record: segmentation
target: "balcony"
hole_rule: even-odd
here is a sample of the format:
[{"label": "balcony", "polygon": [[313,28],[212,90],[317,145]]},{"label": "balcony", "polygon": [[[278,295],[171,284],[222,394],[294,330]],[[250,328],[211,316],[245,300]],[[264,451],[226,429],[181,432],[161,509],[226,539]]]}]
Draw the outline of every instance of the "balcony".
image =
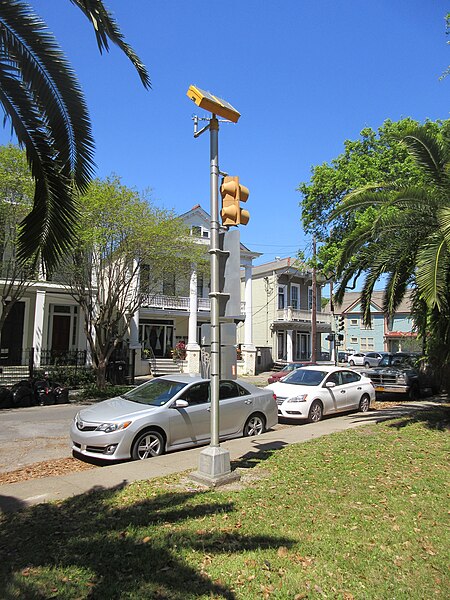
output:
[{"label": "balcony", "polygon": [[[189,297],[160,295],[142,294],[142,308],[164,310],[189,312],[190,306]],[[197,298],[198,312],[210,312],[210,298]],[[245,314],[245,303],[241,303],[241,314]]]},{"label": "balcony", "polygon": [[[274,323],[274,327],[286,329],[286,325],[288,324],[294,328],[297,328],[302,325],[308,325],[310,328],[312,321],[312,311],[293,309],[291,306],[286,308],[277,310],[276,319]],[[316,314],[316,322],[317,330],[326,332],[331,331],[331,327],[333,316],[331,312],[318,312]]]}]

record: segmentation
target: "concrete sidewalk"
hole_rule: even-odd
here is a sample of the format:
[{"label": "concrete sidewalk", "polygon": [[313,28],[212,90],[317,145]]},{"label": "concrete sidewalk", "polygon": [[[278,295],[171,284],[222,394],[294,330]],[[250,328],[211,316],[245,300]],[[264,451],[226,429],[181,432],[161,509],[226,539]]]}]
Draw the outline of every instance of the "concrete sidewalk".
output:
[{"label": "concrete sidewalk", "polygon": [[[29,480],[22,482],[0,486],[0,511],[10,512],[41,503],[63,499],[95,490],[117,488],[135,481],[146,480],[186,471],[197,471],[201,448],[176,452],[142,461],[136,461],[93,469],[62,476]],[[294,443],[301,443],[324,435],[390,419],[435,406],[440,406],[437,402],[422,402],[409,403],[389,409],[332,417],[315,424],[300,424],[268,432],[258,437],[240,438],[224,442],[220,445],[229,451],[231,460],[248,460],[270,450],[275,450]]]}]

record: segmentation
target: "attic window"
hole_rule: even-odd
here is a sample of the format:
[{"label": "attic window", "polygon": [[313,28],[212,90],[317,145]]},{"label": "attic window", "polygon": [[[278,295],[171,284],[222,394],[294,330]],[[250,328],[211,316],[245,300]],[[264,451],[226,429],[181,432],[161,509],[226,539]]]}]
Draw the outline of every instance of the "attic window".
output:
[{"label": "attic window", "polygon": [[191,229],[191,235],[197,237],[201,237],[202,233],[202,228],[199,226],[192,226]]}]

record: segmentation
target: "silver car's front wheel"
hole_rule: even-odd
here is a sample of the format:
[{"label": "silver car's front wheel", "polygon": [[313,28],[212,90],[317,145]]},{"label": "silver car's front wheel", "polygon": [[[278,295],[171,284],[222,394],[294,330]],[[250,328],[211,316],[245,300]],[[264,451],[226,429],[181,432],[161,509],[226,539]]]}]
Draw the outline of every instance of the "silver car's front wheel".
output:
[{"label": "silver car's front wheel", "polygon": [[245,437],[261,435],[265,430],[265,421],[263,416],[259,414],[256,414],[249,417],[244,426],[243,434]]},{"label": "silver car's front wheel", "polygon": [[160,455],[164,453],[165,447],[163,436],[158,431],[146,431],[139,435],[134,442],[131,455],[133,460],[141,460]]}]

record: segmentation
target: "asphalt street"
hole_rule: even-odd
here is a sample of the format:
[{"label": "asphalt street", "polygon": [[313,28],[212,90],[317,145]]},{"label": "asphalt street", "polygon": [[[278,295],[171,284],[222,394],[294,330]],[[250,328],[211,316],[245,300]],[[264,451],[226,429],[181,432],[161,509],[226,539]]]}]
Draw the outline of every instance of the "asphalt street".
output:
[{"label": "asphalt street", "polygon": [[69,430],[71,421],[82,405],[66,404],[50,406],[39,406],[16,409],[5,409],[1,411],[0,446],[0,472],[8,472],[37,462],[68,457],[72,456]]}]

